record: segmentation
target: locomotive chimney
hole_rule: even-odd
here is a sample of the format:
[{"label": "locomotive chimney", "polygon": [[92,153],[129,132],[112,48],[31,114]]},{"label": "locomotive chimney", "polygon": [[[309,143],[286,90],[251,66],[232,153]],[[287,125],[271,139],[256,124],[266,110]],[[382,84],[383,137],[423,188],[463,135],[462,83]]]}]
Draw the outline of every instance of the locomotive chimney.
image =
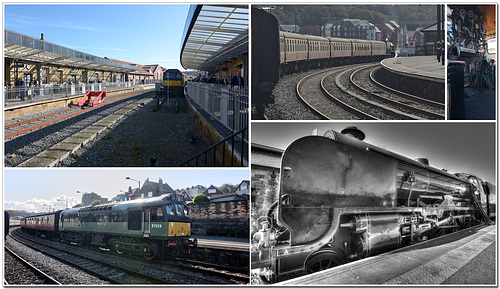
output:
[{"label": "locomotive chimney", "polygon": [[355,126],[351,126],[347,127],[341,131],[342,134],[350,136],[362,141],[363,140],[365,139],[365,134]]},{"label": "locomotive chimney", "polygon": [[416,161],[424,165],[429,166],[429,160],[426,158],[417,158]]}]

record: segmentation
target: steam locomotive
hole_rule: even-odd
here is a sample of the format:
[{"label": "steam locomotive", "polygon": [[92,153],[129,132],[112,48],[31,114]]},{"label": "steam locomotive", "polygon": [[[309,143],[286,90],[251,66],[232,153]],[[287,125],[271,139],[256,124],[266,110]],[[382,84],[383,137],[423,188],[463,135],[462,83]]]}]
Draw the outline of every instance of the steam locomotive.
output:
[{"label": "steam locomotive", "polygon": [[413,160],[364,142],[364,133],[352,126],[339,133],[329,129],[323,136],[308,136],[295,140],[282,155],[279,198],[269,209],[266,215],[258,219],[259,231],[254,234],[252,250],[252,283],[275,283],[283,276],[301,273],[311,273],[413,244],[482,223],[490,224],[495,211],[495,190],[492,185],[471,174],[453,174],[431,167],[426,159]]},{"label": "steam locomotive", "polygon": [[114,250],[120,254],[125,252],[130,254],[141,255],[149,259],[155,258],[162,259],[166,253],[178,254],[188,247],[197,247],[197,239],[190,240],[191,222],[187,207],[178,195],[173,193],[151,198],[134,200],[117,203],[66,209],[27,217],[21,222],[22,229],[30,233],[61,239],[66,242],[82,245],[93,245]]}]

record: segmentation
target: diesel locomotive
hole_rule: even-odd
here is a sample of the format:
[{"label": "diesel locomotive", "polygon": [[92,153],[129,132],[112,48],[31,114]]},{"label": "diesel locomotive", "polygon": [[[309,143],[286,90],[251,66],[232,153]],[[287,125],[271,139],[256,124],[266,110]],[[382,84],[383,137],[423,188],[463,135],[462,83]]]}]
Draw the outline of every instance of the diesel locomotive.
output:
[{"label": "diesel locomotive", "polygon": [[184,94],[184,87],[185,79],[183,74],[177,69],[168,69],[164,72],[163,77],[163,88],[166,94],[167,92],[172,96],[183,96]]},{"label": "diesel locomotive", "polygon": [[180,196],[173,193],[166,195],[117,203],[66,209],[53,212],[26,217],[21,223],[21,227],[28,232],[57,238],[69,243],[75,243],[81,245],[93,245],[114,250],[120,254],[124,252],[137,255],[142,255],[148,259],[157,258],[161,259],[168,253],[181,253],[184,248],[197,246],[197,239],[190,240],[191,222],[188,210]]},{"label": "diesel locomotive", "polygon": [[348,127],[340,133],[329,129],[323,136],[307,136],[296,140],[282,153],[279,197],[263,217],[258,218],[259,231],[254,234],[251,253],[252,283],[273,283],[285,276],[300,273],[311,273],[413,244],[482,223],[490,224],[495,211],[495,187],[472,174],[454,174],[430,166],[426,159],[414,160],[362,141],[365,134],[353,127]]}]

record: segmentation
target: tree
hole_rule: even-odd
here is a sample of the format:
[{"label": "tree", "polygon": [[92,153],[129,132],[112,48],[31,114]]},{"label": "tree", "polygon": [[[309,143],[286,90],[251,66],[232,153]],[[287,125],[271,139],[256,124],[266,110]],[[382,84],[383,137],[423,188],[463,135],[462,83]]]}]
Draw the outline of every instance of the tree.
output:
[{"label": "tree", "polygon": [[196,204],[203,203],[207,203],[209,202],[209,198],[205,195],[201,193],[199,194],[197,194],[193,199],[193,203]]},{"label": "tree", "polygon": [[102,202],[102,200],[96,199],[97,200],[93,200],[91,204],[91,206],[93,206],[100,205]]}]

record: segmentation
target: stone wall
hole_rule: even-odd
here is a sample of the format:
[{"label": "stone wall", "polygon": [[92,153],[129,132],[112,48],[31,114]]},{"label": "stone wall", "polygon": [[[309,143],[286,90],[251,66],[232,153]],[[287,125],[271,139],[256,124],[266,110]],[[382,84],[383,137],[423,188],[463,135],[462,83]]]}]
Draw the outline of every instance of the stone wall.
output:
[{"label": "stone wall", "polygon": [[441,82],[437,82],[418,78],[401,75],[385,69],[385,68],[378,70],[375,74],[375,79],[383,84],[397,89],[420,97],[426,99],[442,103],[446,102],[445,101],[445,84]]}]

